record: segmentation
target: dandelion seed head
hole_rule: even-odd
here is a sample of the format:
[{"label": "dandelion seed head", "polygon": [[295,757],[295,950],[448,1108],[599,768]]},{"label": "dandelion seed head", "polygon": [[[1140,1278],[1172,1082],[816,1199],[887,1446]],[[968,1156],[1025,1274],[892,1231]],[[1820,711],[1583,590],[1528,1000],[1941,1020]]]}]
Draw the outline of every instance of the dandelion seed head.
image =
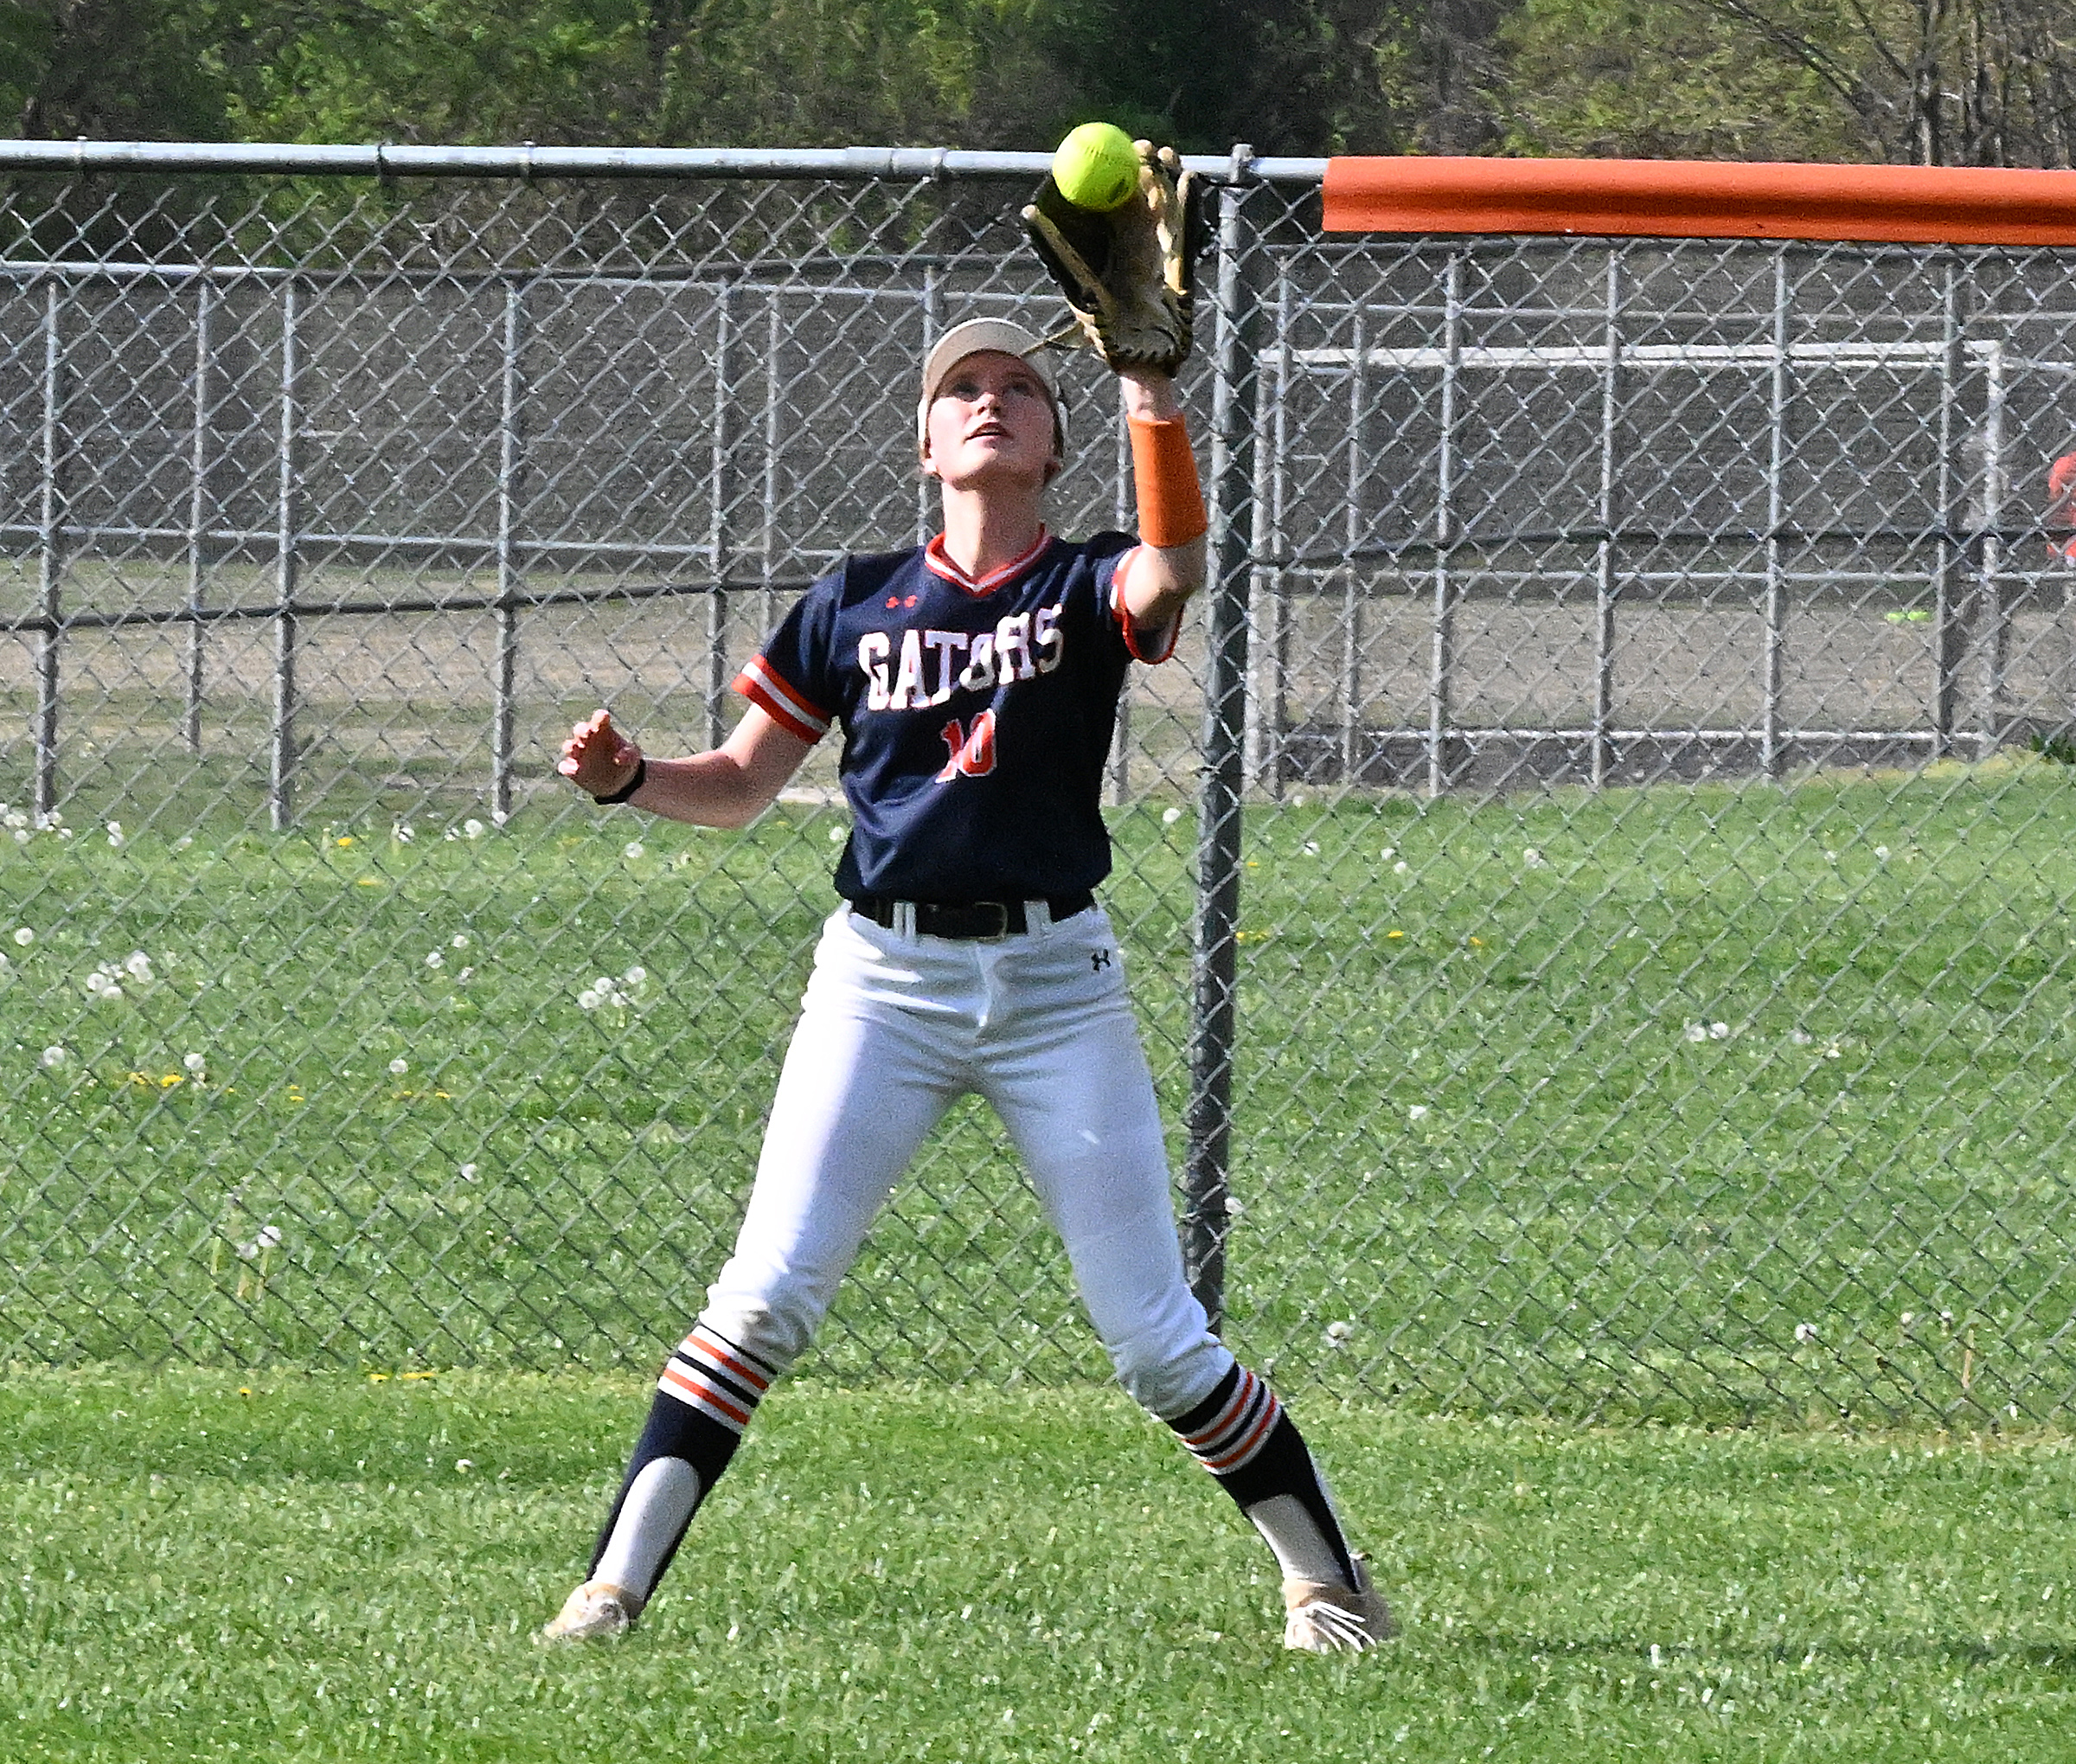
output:
[{"label": "dandelion seed head", "polygon": [[638,965],[630,967],[623,977],[624,984],[631,988],[639,988],[644,985],[648,978],[644,968]]},{"label": "dandelion seed head", "polygon": [[1717,1021],[1711,1023],[1708,1028],[1708,1035],[1711,1039],[1720,1040],[1727,1038],[1731,1033],[1730,1027],[1727,1022]]},{"label": "dandelion seed head", "polygon": [[1388,863],[1394,859],[1397,855],[1395,847],[1387,845],[1382,848],[1381,854],[1381,861]]},{"label": "dandelion seed head", "polygon": [[424,965],[429,968],[437,970],[444,966],[445,958],[441,951],[434,950],[427,953],[424,958]]},{"label": "dandelion seed head", "polygon": [[842,844],[847,837],[847,830],[840,824],[832,826],[829,831],[828,838],[830,844]]},{"label": "dandelion seed head", "polygon": [[480,838],[485,830],[483,822],[471,817],[465,821],[462,831],[465,837],[471,840]]},{"label": "dandelion seed head", "polygon": [[1543,867],[1545,861],[1539,849],[1530,847],[1524,849],[1522,856],[1525,865],[1530,869]]},{"label": "dandelion seed head", "polygon": [[1406,861],[1400,859],[1393,865],[1393,874],[1401,876],[1408,873],[1410,866]]},{"label": "dandelion seed head", "polygon": [[1302,847],[1304,854],[1310,856],[1318,856],[1321,848],[1318,841],[1306,841]]},{"label": "dandelion seed head", "polygon": [[638,860],[644,856],[645,849],[641,841],[629,841],[623,850],[623,856],[630,861]]},{"label": "dandelion seed head", "polygon": [[478,1165],[473,1162],[465,1162],[459,1165],[458,1172],[463,1181],[474,1182],[477,1178]]},{"label": "dandelion seed head", "polygon": [[1416,1104],[1409,1107],[1407,1112],[1409,1119],[1417,1121],[1426,1119],[1430,1113],[1430,1106],[1423,1104]]},{"label": "dandelion seed head", "polygon": [[283,1233],[279,1226],[270,1223],[262,1227],[257,1235],[255,1241],[261,1248],[269,1248],[279,1246],[283,1241]]},{"label": "dandelion seed head", "polygon": [[1183,811],[1178,806],[1170,805],[1163,810],[1161,818],[1163,825],[1173,825],[1182,818]]},{"label": "dandelion seed head", "polygon": [[394,1075],[401,1077],[409,1071],[408,1061],[399,1055],[389,1062],[388,1069]]},{"label": "dandelion seed head", "polygon": [[13,940],[17,946],[26,947],[33,944],[35,940],[35,933],[32,928],[25,926],[16,929],[13,934]]},{"label": "dandelion seed head", "polygon": [[1887,861],[1891,856],[1890,849],[1885,845],[1877,845],[1874,850],[1874,854],[1877,860]]},{"label": "dandelion seed head", "polygon": [[1705,1041],[1708,1037],[1708,1028],[1700,1023],[1690,1023],[1686,1025],[1683,1033],[1687,1042],[1698,1043]]},{"label": "dandelion seed head", "polygon": [[1794,1331],[1794,1337],[1797,1343],[1806,1344],[1815,1342],[1817,1337],[1817,1331],[1814,1325],[1804,1322],[1797,1324]]},{"label": "dandelion seed head", "polygon": [[123,967],[132,978],[147,981],[152,978],[152,960],[144,951],[133,951],[124,959]]},{"label": "dandelion seed head", "polygon": [[1326,1325],[1325,1333],[1328,1339],[1334,1344],[1344,1343],[1355,1334],[1355,1325],[1351,1320],[1337,1319]]},{"label": "dandelion seed head", "polygon": [[602,1002],[600,996],[595,990],[586,989],[578,994],[578,1002],[580,1008],[587,1012],[597,1010]]},{"label": "dandelion seed head", "polygon": [[54,1068],[64,1063],[67,1056],[67,1051],[62,1046],[53,1044],[45,1048],[39,1056],[40,1064],[46,1068]]},{"label": "dandelion seed head", "polygon": [[204,1071],[206,1065],[205,1056],[198,1052],[189,1052],[183,1057],[183,1066],[189,1073],[199,1075]]},{"label": "dandelion seed head", "polygon": [[470,946],[470,938],[466,933],[456,933],[450,940],[450,946],[457,950],[465,949]]}]

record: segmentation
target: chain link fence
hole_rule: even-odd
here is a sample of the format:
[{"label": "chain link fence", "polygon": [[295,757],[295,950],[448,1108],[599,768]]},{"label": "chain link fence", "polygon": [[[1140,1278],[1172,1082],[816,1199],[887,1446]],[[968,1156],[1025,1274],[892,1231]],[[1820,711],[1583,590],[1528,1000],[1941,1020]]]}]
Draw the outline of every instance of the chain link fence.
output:
[{"label": "chain link fence", "polygon": [[[1217,576],[1175,662],[1134,676],[1111,767],[1118,919],[1169,1118],[1191,1267],[1237,1346],[1284,1381],[1440,1407],[1587,1415],[1852,1414],[1994,1423],[2059,1414],[2076,1395],[2071,1222],[2072,613],[2046,479],[2076,430],[2076,258],[2059,253],[1573,240],[1322,240],[1317,163],[1248,161],[1223,162],[1190,401],[1214,508]],[[731,1238],[845,818],[825,750],[757,829],[727,837],[592,811],[552,775],[561,729],[601,702],[662,751],[707,745],[732,719],[728,680],[794,593],[840,555],[926,537],[933,506],[913,462],[913,381],[931,337],[976,313],[1058,325],[1015,221],[1043,159],[984,155],[515,155],[163,149],[15,170],[0,209],[0,593],[10,1164],[0,1195],[0,1337],[11,1358],[647,1364],[695,1310]],[[990,1116],[958,1113],[889,1205],[818,1350],[824,1376],[1060,1380],[1100,1371],[1060,1257]],[[1131,483],[1112,390],[1075,356],[1057,529],[1130,525]]]}]

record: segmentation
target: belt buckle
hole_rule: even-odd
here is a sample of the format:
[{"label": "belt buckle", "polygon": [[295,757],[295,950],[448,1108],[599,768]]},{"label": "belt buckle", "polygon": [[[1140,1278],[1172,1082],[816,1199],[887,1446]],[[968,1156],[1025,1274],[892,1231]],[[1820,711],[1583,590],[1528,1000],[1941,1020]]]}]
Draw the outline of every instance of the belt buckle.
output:
[{"label": "belt buckle", "polygon": [[983,932],[977,931],[975,935],[986,940],[994,940],[1007,937],[1009,927],[1009,910],[1007,903],[1000,901],[974,902],[969,910],[977,913],[990,913],[996,917],[997,922],[994,929]]}]

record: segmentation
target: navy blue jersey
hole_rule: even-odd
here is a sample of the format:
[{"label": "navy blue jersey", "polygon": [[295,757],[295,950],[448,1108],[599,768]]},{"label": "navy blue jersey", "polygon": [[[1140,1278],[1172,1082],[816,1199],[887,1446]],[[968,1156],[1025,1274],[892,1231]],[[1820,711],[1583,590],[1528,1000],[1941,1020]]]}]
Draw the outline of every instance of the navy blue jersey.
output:
[{"label": "navy blue jersey", "polygon": [[1035,898],[1085,891],[1108,874],[1112,859],[1099,798],[1119,692],[1131,659],[1165,660],[1175,632],[1135,632],[1118,594],[1136,541],[1108,532],[1076,544],[1044,536],[1028,554],[981,579],[971,578],[945,554],[941,536],[919,550],[849,559],[810,588],[735,681],[735,689],[802,739],[816,741],[836,721],[845,734],[839,773],[855,824],[835,877],[841,895],[944,902]]}]

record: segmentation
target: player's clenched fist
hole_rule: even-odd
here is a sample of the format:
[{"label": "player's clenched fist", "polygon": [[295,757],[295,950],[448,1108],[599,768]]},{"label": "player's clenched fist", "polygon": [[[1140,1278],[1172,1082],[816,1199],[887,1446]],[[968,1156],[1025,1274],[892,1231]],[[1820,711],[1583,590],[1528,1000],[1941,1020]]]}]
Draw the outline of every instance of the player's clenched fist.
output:
[{"label": "player's clenched fist", "polygon": [[571,735],[563,744],[557,771],[597,799],[614,796],[625,788],[642,764],[641,749],[617,729],[608,711],[601,708],[587,719],[573,726]]}]

